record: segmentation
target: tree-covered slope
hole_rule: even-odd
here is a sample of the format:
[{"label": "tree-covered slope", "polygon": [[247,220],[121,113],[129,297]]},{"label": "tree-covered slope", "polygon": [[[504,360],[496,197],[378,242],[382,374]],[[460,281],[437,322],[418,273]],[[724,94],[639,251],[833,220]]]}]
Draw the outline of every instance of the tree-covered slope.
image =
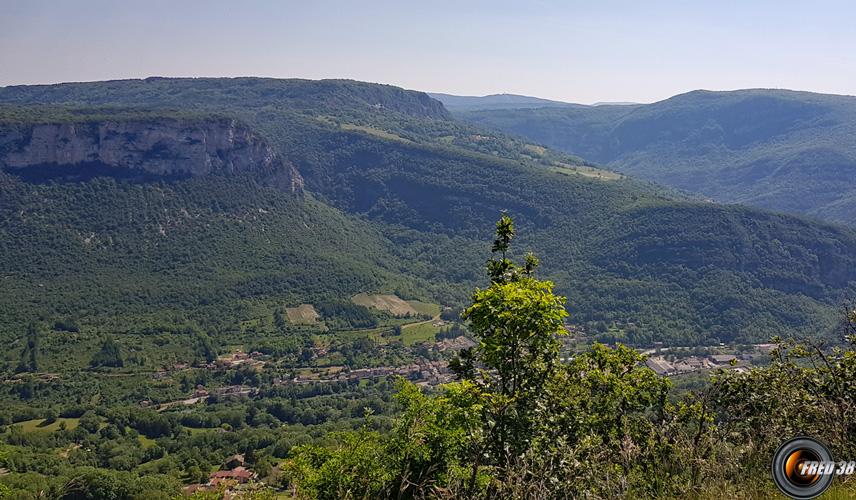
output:
[{"label": "tree-covered slope", "polygon": [[85,330],[104,333],[137,332],[191,321],[224,335],[219,342],[235,342],[225,332],[240,332],[239,322],[254,318],[254,306],[269,310],[353,295],[368,290],[395,292],[409,298],[426,297],[426,283],[404,273],[404,263],[396,258],[390,242],[368,223],[356,220],[314,199],[309,193],[300,197],[265,185],[250,177],[205,177],[173,182],[134,183],[102,177],[85,182],[30,184],[8,174],[0,174],[0,315],[4,320],[1,330],[7,340],[21,335],[27,322],[72,319]]},{"label": "tree-covered slope", "polygon": [[[629,179],[606,180],[528,166],[506,160],[417,145],[389,145],[364,136],[321,130],[296,151],[314,151],[310,157],[299,153],[290,158],[300,168],[308,186],[345,211],[362,214],[389,227],[383,231],[395,240],[400,231],[428,240],[436,236],[473,241],[486,238],[482,231],[500,209],[510,211],[530,236],[524,242],[544,258],[545,270],[556,280],[579,322],[618,323],[639,343],[657,338],[705,340],[761,338],[788,329],[805,333],[828,329],[830,306],[856,291],[856,235],[851,231],[753,209],[678,200]],[[458,244],[448,248],[428,245],[424,251],[445,256],[432,260],[437,269],[456,269],[468,256]]]},{"label": "tree-covered slope", "polygon": [[649,105],[610,106],[476,111],[460,114],[462,119],[518,135],[617,169],[625,173],[713,198],[718,201],[736,202],[850,224],[856,219],[856,188],[846,180],[856,178],[856,98],[852,97],[777,90],[742,90],[730,92],[695,91]]},{"label": "tree-covered slope", "polygon": [[[225,323],[245,320],[238,308],[249,300],[301,302],[365,291],[399,291],[453,305],[481,280],[476,271],[487,255],[482,245],[500,209],[513,214],[526,237],[519,247],[533,249],[542,257],[544,271],[568,297],[573,319],[605,337],[645,343],[658,339],[687,343],[762,339],[781,333],[829,333],[841,300],[856,293],[856,233],[764,211],[688,201],[660,188],[591,167],[571,157],[447,118],[441,108],[434,114],[407,108],[407,103],[423,102],[422,94],[359,83],[299,84],[313,102],[279,98],[294,82],[274,80],[155,80],[0,89],[0,101],[16,101],[17,116],[28,102],[59,106],[67,113],[81,113],[82,102],[102,113],[202,112],[236,117],[269,143],[283,163],[294,167],[303,181],[303,195],[259,182],[256,175],[217,175],[143,183],[109,180],[38,184],[7,174],[2,207],[3,275],[13,286],[3,300],[5,315],[15,316],[96,310],[110,317],[173,309],[180,298],[184,313]],[[368,85],[384,105],[358,98]],[[403,103],[392,102],[403,92]]]}]

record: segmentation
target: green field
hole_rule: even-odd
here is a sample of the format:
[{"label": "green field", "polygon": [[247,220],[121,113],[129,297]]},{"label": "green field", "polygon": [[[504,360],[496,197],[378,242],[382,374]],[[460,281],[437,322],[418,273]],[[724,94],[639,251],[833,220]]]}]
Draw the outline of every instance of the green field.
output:
[{"label": "green field", "polygon": [[144,449],[148,449],[156,444],[155,440],[147,437],[141,434],[136,437]]},{"label": "green field", "polygon": [[414,300],[410,300],[406,301],[419,313],[433,317],[437,316],[440,312],[440,307],[438,304],[425,302]]},{"label": "green field", "polygon": [[342,130],[362,132],[368,134],[388,140],[400,141],[406,143],[411,143],[412,141],[402,137],[377,128],[352,124],[344,123],[340,126]]},{"label": "green field", "polygon": [[22,431],[26,433],[35,432],[56,432],[64,421],[67,430],[74,430],[79,424],[79,418],[59,418],[54,422],[47,425],[42,425],[45,419],[36,419],[24,421],[13,424],[16,427],[20,427]]},{"label": "green field", "polygon": [[439,330],[439,328],[434,326],[431,321],[411,325],[403,327],[402,330],[401,339],[404,344],[409,346],[419,342],[433,342],[436,334]]},{"label": "green field", "polygon": [[556,164],[553,166],[549,167],[549,170],[564,175],[579,175],[605,181],[609,181],[621,179],[621,175],[617,173],[606,170],[584,166],[573,166],[562,164]]}]

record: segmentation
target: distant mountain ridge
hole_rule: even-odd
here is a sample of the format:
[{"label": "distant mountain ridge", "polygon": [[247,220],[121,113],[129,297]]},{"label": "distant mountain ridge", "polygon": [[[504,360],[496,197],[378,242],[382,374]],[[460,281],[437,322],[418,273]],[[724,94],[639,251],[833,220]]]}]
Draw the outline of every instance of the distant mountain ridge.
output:
[{"label": "distant mountain ridge", "polygon": [[634,102],[599,102],[589,105],[552,100],[530,96],[504,93],[481,96],[467,96],[427,92],[429,96],[443,103],[445,107],[451,111],[461,112],[466,111],[509,109],[533,109],[547,107],[580,107],[613,105],[618,106],[638,105]]},{"label": "distant mountain ridge", "polygon": [[752,89],[726,92],[698,90],[650,104],[503,110],[458,111],[458,117],[473,123],[502,130],[616,169],[622,172],[725,202],[735,202],[815,217],[844,224],[856,224],[856,137],[856,97],[783,90]]},{"label": "distant mountain ridge", "polygon": [[[35,102],[86,105],[101,105],[121,102],[137,108],[170,106],[184,109],[203,106],[213,101],[229,105],[260,107],[271,105],[285,106],[294,111],[305,110],[337,110],[358,108],[391,111],[408,115],[436,119],[449,119],[450,115],[441,103],[422,92],[410,91],[389,85],[360,82],[352,80],[334,79],[317,80],[246,77],[226,78],[176,78],[150,77],[143,79],[114,80],[96,83],[102,91],[102,96],[90,93],[93,83],[64,83],[51,85],[12,86],[0,87],[0,104],[30,104]],[[164,86],[172,89],[172,93],[163,93]]]},{"label": "distant mountain ridge", "polygon": [[468,111],[490,109],[523,109],[547,107],[573,107],[582,105],[534,97],[514,94],[495,94],[483,96],[463,96],[441,93],[434,93],[428,92],[429,96],[443,103],[445,107],[451,111]]}]

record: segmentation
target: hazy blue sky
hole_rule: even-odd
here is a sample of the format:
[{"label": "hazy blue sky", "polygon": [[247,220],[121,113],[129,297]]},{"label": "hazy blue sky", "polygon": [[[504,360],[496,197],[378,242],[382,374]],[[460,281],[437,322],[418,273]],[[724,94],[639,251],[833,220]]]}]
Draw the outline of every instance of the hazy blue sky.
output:
[{"label": "hazy blue sky", "polygon": [[819,1],[563,1],[322,1],[230,1],[0,0],[0,85],[80,81],[151,76],[254,76],[320,78],[348,78],[393,84],[414,89],[473,95],[507,92],[585,103],[600,101],[653,101],[696,88],[727,89],[754,87],[787,88],[856,95],[856,3]]}]

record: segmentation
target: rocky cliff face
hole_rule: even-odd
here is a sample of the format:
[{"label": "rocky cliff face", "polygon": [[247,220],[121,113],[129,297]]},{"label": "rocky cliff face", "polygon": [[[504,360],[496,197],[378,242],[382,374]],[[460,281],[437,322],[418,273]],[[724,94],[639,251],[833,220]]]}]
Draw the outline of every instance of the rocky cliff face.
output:
[{"label": "rocky cliff face", "polygon": [[137,120],[95,121],[38,124],[28,127],[0,128],[0,168],[13,173],[24,173],[29,169],[50,169],[54,177],[92,169],[125,177],[143,174],[149,177],[166,177],[177,178],[205,175],[231,175],[246,172],[252,172],[275,182],[278,186],[295,191],[302,189],[303,180],[293,166],[281,160],[271,147],[250,129],[234,120],[221,118],[199,120],[168,118],[146,119]]}]

